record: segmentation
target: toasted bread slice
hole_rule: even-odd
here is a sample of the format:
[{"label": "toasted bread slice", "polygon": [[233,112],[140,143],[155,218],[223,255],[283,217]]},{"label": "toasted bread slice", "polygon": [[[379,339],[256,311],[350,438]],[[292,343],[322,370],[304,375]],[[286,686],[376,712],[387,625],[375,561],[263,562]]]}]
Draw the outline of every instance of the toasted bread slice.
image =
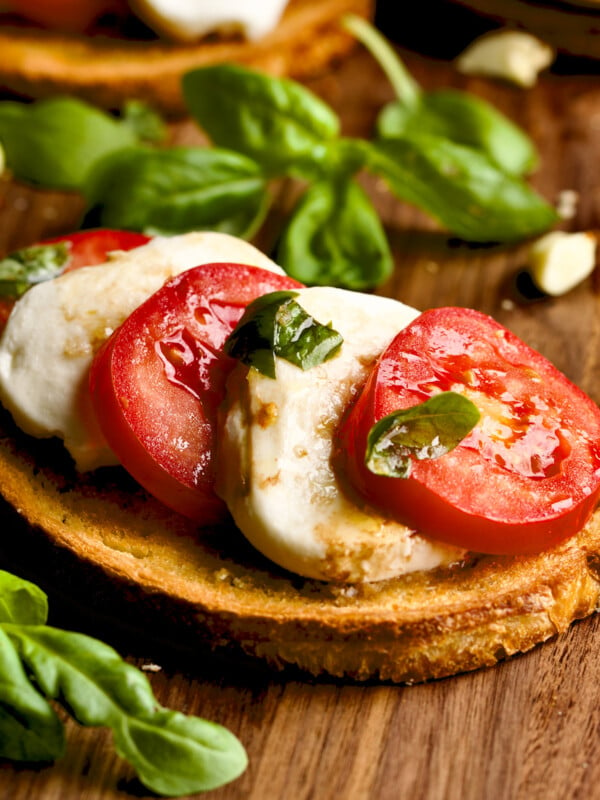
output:
[{"label": "toasted bread slice", "polygon": [[[122,603],[116,612],[126,619],[129,607],[155,631],[166,629],[192,646],[236,644],[244,651],[276,666],[295,665],[311,673],[399,682],[416,682],[491,665],[512,654],[524,651],[566,629],[572,621],[589,615],[598,608],[600,589],[600,512],[596,512],[584,530],[558,548],[532,557],[474,556],[463,564],[374,584],[343,586],[302,579],[277,568],[254,551],[233,526],[205,531],[148,497],[118,469],[102,470],[86,476],[77,476],[59,443],[35,441],[15,430],[7,414],[0,412],[0,488],[5,500],[19,512],[29,534],[28,549],[38,547],[45,564],[48,549],[70,560],[70,569],[82,573],[82,586],[89,586],[89,596],[80,595],[81,604],[93,604],[92,587],[99,578]],[[17,535],[4,521],[4,537]]]},{"label": "toasted bread slice", "polygon": [[253,42],[215,37],[205,39],[195,44],[173,44],[158,40],[138,41],[104,37],[69,36],[31,27],[0,26],[0,87],[34,99],[66,92],[107,108],[119,108],[127,98],[141,99],[168,114],[178,116],[185,112],[180,85],[182,75],[191,69],[215,63],[236,62],[274,74],[300,80],[315,75],[349,52],[355,40],[339,23],[345,12],[370,17],[375,3],[371,0],[291,0],[277,28],[259,41]]}]

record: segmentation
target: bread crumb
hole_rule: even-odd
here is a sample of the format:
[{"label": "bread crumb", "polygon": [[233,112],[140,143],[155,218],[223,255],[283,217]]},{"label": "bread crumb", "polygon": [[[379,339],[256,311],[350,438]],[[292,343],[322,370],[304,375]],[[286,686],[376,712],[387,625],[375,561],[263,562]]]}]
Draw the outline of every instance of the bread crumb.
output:
[{"label": "bread crumb", "polygon": [[571,219],[575,217],[579,200],[579,193],[574,190],[562,190],[557,197],[556,210],[560,218],[564,220]]}]

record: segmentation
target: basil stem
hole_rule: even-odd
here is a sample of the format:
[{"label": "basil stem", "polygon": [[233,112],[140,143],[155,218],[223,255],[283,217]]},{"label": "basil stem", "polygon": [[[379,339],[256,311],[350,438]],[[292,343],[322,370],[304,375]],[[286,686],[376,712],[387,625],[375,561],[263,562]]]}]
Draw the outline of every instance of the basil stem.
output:
[{"label": "basil stem", "polygon": [[339,350],[343,341],[341,335],[330,327],[314,320],[294,299],[298,293],[286,291],[278,291],[261,296],[248,305],[238,324],[226,341],[225,352],[272,379],[276,378],[275,355],[305,370],[309,369],[333,357]]},{"label": "basil stem", "polygon": [[342,25],[363,44],[375,58],[385,73],[397,96],[404,106],[408,108],[416,108],[421,97],[421,88],[409,72],[388,41],[381,35],[377,29],[363,18],[353,14],[343,16]]},{"label": "basil stem", "polygon": [[419,405],[395,411],[378,421],[371,429],[368,436],[365,463],[370,471],[376,474],[389,477],[406,478],[410,476],[413,460],[436,459],[455,448],[479,421],[480,415],[475,405],[463,395],[450,391],[435,395]]},{"label": "basil stem", "polygon": [[0,261],[0,296],[15,298],[19,297],[29,288],[35,284],[55,277],[61,273],[69,260],[69,248],[66,242],[56,243],[57,244],[37,245],[16,251]]},{"label": "basil stem", "polygon": [[238,777],[248,764],[246,754],[239,740],[222,726],[161,707],[157,703],[146,675],[122,660],[112,648],[88,636],[46,626],[46,598],[38,587],[0,570],[0,757],[30,761],[51,761],[61,756],[64,749],[64,733],[62,725],[46,698],[57,700],[84,726],[107,726],[112,729],[117,752],[130,762],[147,789],[162,795],[179,796],[215,788]]}]

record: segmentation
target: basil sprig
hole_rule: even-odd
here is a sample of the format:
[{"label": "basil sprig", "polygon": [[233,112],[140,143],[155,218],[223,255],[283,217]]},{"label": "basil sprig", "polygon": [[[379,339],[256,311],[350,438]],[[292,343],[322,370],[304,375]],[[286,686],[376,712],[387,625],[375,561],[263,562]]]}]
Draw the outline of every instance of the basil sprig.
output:
[{"label": "basil sprig", "polygon": [[35,284],[55,277],[61,273],[69,260],[69,247],[66,241],[54,244],[36,245],[21,249],[12,253],[0,261],[0,296],[14,298],[21,296],[29,288]]},{"label": "basil sprig", "polygon": [[58,701],[81,725],[112,728],[116,751],[135,768],[141,782],[152,791],[165,796],[179,796],[215,788],[238,777],[247,765],[246,754],[239,740],[223,726],[161,707],[156,703],[149,681],[144,673],[123,661],[113,649],[91,637],[47,626],[47,599],[37,586],[0,570],[0,683],[2,687],[2,701],[0,705],[0,757],[31,762],[56,760],[64,753],[65,739],[63,726],[49,700]]},{"label": "basil sprig", "polygon": [[476,406],[466,396],[450,391],[438,394],[415,406],[398,410],[382,418],[371,429],[368,436],[365,463],[368,469],[378,475],[399,478],[409,478],[414,460],[437,459],[458,445],[479,421],[480,415]]},{"label": "basil sprig", "polygon": [[269,378],[276,378],[275,355],[305,370],[318,365],[334,356],[339,350],[343,342],[342,336],[328,325],[321,324],[308,314],[294,298],[298,296],[296,292],[278,291],[261,296],[248,305],[236,327],[225,342],[225,353],[256,369]]},{"label": "basil sprig", "polygon": [[485,101],[457,91],[424,92],[382,36],[366,21],[350,15],[343,24],[366,45],[382,66],[398,97],[381,111],[373,141],[340,136],[340,118],[324,101],[296,82],[263,74],[237,65],[223,64],[196,69],[184,76],[181,89],[190,115],[211,141],[211,147],[171,147],[164,142],[164,129],[144,105],[128,105],[119,118],[68,97],[29,103],[0,102],[0,143],[5,147],[7,164],[17,178],[50,187],[82,192],[87,202],[84,223],[167,235],[208,228],[250,239],[262,223],[271,205],[270,180],[295,178],[301,194],[279,235],[274,256],[290,275],[309,284],[331,284],[353,289],[370,289],[388,279],[394,265],[386,235],[372,202],[359,180],[363,171],[384,180],[392,194],[432,215],[450,234],[475,242],[510,242],[540,234],[558,220],[556,212],[523,179],[537,162],[535,147],[523,132]]},{"label": "basil sprig", "polygon": [[356,36],[378,61],[395,91],[396,99],[384,106],[377,119],[378,134],[383,139],[419,135],[436,136],[474,149],[486,156],[502,171],[517,176],[529,173],[537,164],[538,156],[533,142],[522,130],[486,101],[470,93],[452,89],[425,92],[409,73],[396,52],[379,32],[364,19],[350,14],[344,20],[345,27]]}]

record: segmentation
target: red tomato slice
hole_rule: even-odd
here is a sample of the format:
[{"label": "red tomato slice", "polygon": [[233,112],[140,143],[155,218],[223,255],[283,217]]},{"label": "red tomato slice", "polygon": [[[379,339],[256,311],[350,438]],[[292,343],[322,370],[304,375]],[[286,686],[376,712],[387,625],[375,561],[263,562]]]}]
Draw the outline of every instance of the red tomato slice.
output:
[{"label": "red tomato slice", "polygon": [[151,237],[137,232],[108,229],[91,229],[43,240],[39,245],[53,244],[64,242],[69,245],[69,261],[62,272],[67,272],[81,267],[97,265],[106,262],[109,252],[120,251],[128,251],[144,245],[150,241]]},{"label": "red tomato slice", "polygon": [[127,471],[149,492],[168,506],[206,525],[222,521],[227,515],[225,504],[215,495],[213,458],[217,409],[225,394],[225,379],[236,362],[221,351],[225,341],[239,320],[247,304],[259,296],[273,291],[300,288],[301,284],[290,278],[255,267],[236,264],[208,264],[191,269],[170,280],[149,299],[134,311],[103,345],[93,362],[90,375],[91,396],[100,426],[109,444]]},{"label": "red tomato slice", "polygon": [[[398,335],[375,366],[358,400],[344,421],[341,432],[342,449],[351,483],[372,503],[423,533],[444,542],[481,552],[503,554],[541,552],[580,530],[593,510],[600,494],[600,411],[594,402],[538,353],[492,319],[476,311],[459,308],[444,308],[426,311]],[[394,410],[413,406],[444,389],[461,392],[474,402],[481,414],[480,422],[456,448],[435,460],[414,460],[410,477],[406,479],[375,475],[366,468],[364,458],[368,433],[373,424]]]},{"label": "red tomato slice", "polygon": [[[151,237],[140,233],[108,229],[92,229],[73,233],[44,240],[32,246],[38,246],[49,245],[64,242],[69,245],[69,259],[62,273],[88,266],[100,265],[106,261],[109,253],[118,250],[127,251],[141,246],[149,242]],[[0,297],[0,333],[5,326],[15,302],[14,298]]]}]

